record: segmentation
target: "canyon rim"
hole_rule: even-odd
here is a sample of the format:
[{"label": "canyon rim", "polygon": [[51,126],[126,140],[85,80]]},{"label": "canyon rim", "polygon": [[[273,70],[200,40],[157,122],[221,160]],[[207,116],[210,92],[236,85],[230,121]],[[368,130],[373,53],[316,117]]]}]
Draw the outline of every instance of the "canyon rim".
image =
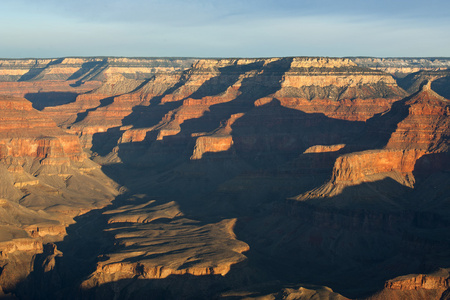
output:
[{"label": "canyon rim", "polygon": [[68,57],[51,59],[0,59],[0,298],[25,299],[450,299],[450,58],[291,57],[198,59],[180,58]]}]

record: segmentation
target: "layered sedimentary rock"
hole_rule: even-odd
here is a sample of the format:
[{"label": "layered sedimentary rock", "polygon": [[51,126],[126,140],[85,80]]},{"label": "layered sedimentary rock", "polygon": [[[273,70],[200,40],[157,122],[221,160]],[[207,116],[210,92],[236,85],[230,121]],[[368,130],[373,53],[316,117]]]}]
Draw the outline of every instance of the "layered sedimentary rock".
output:
[{"label": "layered sedimentary rock", "polygon": [[[422,86],[421,90],[392,108],[391,115],[400,115],[396,110],[404,113],[400,122],[396,124],[385,146],[381,149],[350,153],[337,158],[334,167],[331,181],[322,187],[298,197],[303,200],[316,197],[323,198],[335,196],[342,192],[345,186],[359,184],[365,181],[367,182],[381,180],[387,176],[407,186],[412,186],[414,182],[413,172],[421,172],[423,168],[437,170],[444,168],[449,164],[448,152],[450,131],[449,110],[450,101],[437,94],[430,89],[431,82]],[[372,133],[374,137],[379,136],[379,132],[388,129],[380,125],[382,121],[373,120],[373,126],[376,133]],[[423,155],[428,155],[426,166],[419,162]],[[379,120],[383,120],[382,115]]]},{"label": "layered sedimentary rock", "polygon": [[410,94],[414,93],[420,90],[421,86],[427,82],[431,82],[431,88],[439,94],[447,98],[450,98],[450,90],[448,85],[450,78],[450,72],[448,68],[444,70],[434,71],[420,71],[413,73],[409,74],[403,78],[397,79],[398,84],[405,90]]},{"label": "layered sedimentary rock", "polygon": [[156,73],[161,72],[167,72],[187,68],[193,61],[193,59],[161,58],[110,58],[106,57],[78,58],[72,58],[44,59],[0,59],[0,81],[30,81],[65,80],[79,80],[83,81],[96,80],[102,81],[111,75],[120,74],[128,78],[139,79],[149,78]]},{"label": "layered sedimentary rock", "polygon": [[[95,113],[94,111],[103,107],[110,103],[112,97],[130,92],[139,86],[142,82],[142,80],[127,79],[119,74],[117,74],[110,77],[99,87],[91,91],[78,95],[74,102],[61,106],[48,107],[44,110],[46,114],[55,120],[59,126],[67,126],[83,120],[90,114]],[[104,128],[110,128],[109,124],[105,124]],[[100,127],[97,131],[103,131]],[[103,123],[107,123],[105,119]]]},{"label": "layered sedimentary rock", "polygon": [[[158,141],[168,136],[186,135],[198,138],[196,154],[192,148],[192,158],[201,157],[202,147],[211,152],[228,150],[231,146],[229,135],[230,130],[224,135],[223,128],[230,127],[234,120],[254,108],[259,108],[271,103],[279,103],[281,106],[307,113],[320,113],[332,118],[353,121],[364,121],[376,114],[388,110],[391,104],[405,95],[404,91],[398,87],[392,77],[381,72],[360,68],[348,59],[297,58],[270,59],[221,59],[199,60],[189,69],[182,73],[158,74],[144,82],[138,82],[133,86],[127,83],[127,79],[107,81],[104,86],[92,92],[78,97],[75,102],[65,106],[46,108],[60,124],[66,124],[72,132],[82,136],[84,146],[90,149],[92,135],[114,129],[121,134],[120,143],[141,142],[154,135]],[[203,119],[203,128],[195,129],[196,119]],[[131,87],[112,92],[111,86],[126,86]],[[110,91],[102,94],[103,89]],[[219,146],[224,142],[228,146]],[[219,142],[215,147],[214,141]],[[65,115],[69,111],[71,116]]]},{"label": "layered sedimentary rock", "polygon": [[414,274],[397,277],[397,278],[387,281],[383,290],[367,299],[371,299],[369,300],[382,299],[447,299],[449,286],[449,274],[447,269],[442,269],[430,274]]},{"label": "layered sedimentary rock", "polygon": [[[158,69],[155,76],[145,81],[133,81],[114,74],[126,74],[118,70],[108,73],[108,79],[103,87],[79,96],[74,103],[56,107],[46,107],[46,112],[60,124],[71,127],[73,132],[84,136],[86,147],[90,147],[89,137],[98,132],[103,132],[113,127],[128,126],[147,128],[125,133],[122,141],[135,140],[130,136],[145,136],[148,131],[158,131],[159,138],[179,132],[179,126],[187,120],[198,118],[209,112],[209,107],[235,101],[239,106],[252,97],[253,106],[257,107],[276,99],[284,106],[310,113],[323,113],[330,117],[347,120],[365,120],[377,113],[386,111],[392,102],[404,96],[404,92],[396,84],[392,77],[383,73],[358,67],[348,59],[303,58],[283,59],[243,59],[199,60],[183,73],[176,69]],[[256,89],[262,90],[254,94],[250,93]],[[185,65],[190,60],[182,60]],[[152,129],[149,125],[159,125]],[[124,61],[123,66],[131,64]],[[170,62],[158,62],[162,65]]]},{"label": "layered sedimentary rock", "polygon": [[383,71],[388,73],[395,74],[402,77],[409,73],[413,73],[424,70],[430,71],[443,70],[450,68],[450,59],[446,58],[384,58],[356,57],[354,58],[350,58],[353,62],[360,66]]},{"label": "layered sedimentary rock", "polygon": [[1,96],[0,107],[4,113],[1,118],[0,122],[1,152],[1,159],[16,158],[48,159],[48,160],[61,158],[62,159],[66,158],[78,161],[82,161],[86,159],[86,155],[82,150],[77,137],[66,133],[56,126],[55,122],[45,115],[34,110],[30,102],[22,98],[18,98],[6,96]]},{"label": "layered sedimentary rock", "polygon": [[364,121],[376,114],[387,110],[393,102],[405,96],[404,91],[398,87],[395,81],[391,76],[384,73],[358,67],[355,63],[347,59],[340,60],[334,59],[294,59],[289,70],[285,76],[280,89],[274,96],[281,100],[282,105],[309,113],[322,113],[329,117],[354,121]]},{"label": "layered sedimentary rock", "polygon": [[0,108],[2,112],[0,119],[0,173],[1,181],[0,188],[1,238],[0,247],[2,271],[1,276],[1,285],[4,290],[10,290],[33,269],[30,261],[35,254],[42,252],[43,243],[62,239],[66,233],[65,228],[73,222],[72,218],[95,207],[102,207],[111,201],[116,194],[114,183],[101,172],[99,166],[89,160],[83,151],[77,136],[69,134],[58,128],[52,119],[32,108],[32,104],[25,99],[8,96],[0,96]]},{"label": "layered sedimentary rock", "polygon": [[[419,87],[425,78],[435,81],[409,97],[411,90],[387,73],[412,69],[370,69],[359,59],[313,58],[300,57],[259,59],[147,59],[93,58],[29,61],[14,67],[3,62],[3,80],[18,80],[0,86],[14,95],[24,95],[50,92],[54,89],[77,94],[71,99],[32,102],[41,105],[42,113],[37,112],[24,99],[6,98],[0,109],[8,112],[1,118],[4,138],[0,144],[1,167],[0,233],[2,252],[0,285],[6,293],[12,292],[23,298],[61,298],[70,294],[75,298],[128,299],[151,297],[166,299],[256,298],[375,298],[422,299],[445,296],[446,280],[427,275],[390,279],[405,274],[423,274],[447,264],[449,243],[447,213],[450,208],[448,165],[448,100],[432,92],[441,78],[432,69],[410,81]],[[72,218],[95,207],[103,207],[114,196],[113,185],[87,157],[82,148],[102,165],[103,170],[123,186],[123,192],[111,206],[82,215],[74,224]],[[426,68],[428,63],[445,65],[445,60],[417,61],[417,68]],[[60,241],[69,222],[68,237],[56,246],[47,242]],[[382,64],[411,64],[416,62],[381,60]],[[31,259],[37,254],[33,273],[29,276]],[[21,94],[20,89],[37,89]]]},{"label": "layered sedimentary rock", "polygon": [[[349,299],[337,293],[333,292],[333,290],[327,287],[316,286],[312,285],[303,285],[293,285],[288,287],[282,288],[275,292],[271,293],[266,293],[258,291],[247,290],[237,291],[230,291],[225,293],[221,295],[221,299],[232,299],[236,298],[243,299],[296,299],[302,300],[317,299],[342,300],[347,300]],[[268,284],[268,287],[264,287],[267,291],[268,289],[277,289]]]},{"label": "layered sedimentary rock", "polygon": [[[129,284],[125,287],[119,281],[133,278],[139,280],[160,280],[175,276],[224,276],[229,272],[231,267],[245,260],[245,256],[241,253],[249,250],[248,245],[236,239],[233,229],[236,223],[235,219],[223,220],[217,223],[203,224],[197,221],[185,218],[175,202],[158,205],[153,201],[130,204],[104,212],[108,217],[109,228],[105,229],[109,234],[114,235],[115,245],[109,253],[105,253],[103,260],[97,263],[97,269],[82,283],[82,288],[88,290],[97,288],[104,289],[107,293],[111,292],[107,285],[116,285],[122,289],[126,289],[128,293],[136,293],[140,288],[139,281]],[[204,285],[204,289],[214,289],[214,286]],[[192,291],[187,294],[178,294],[187,297]]]},{"label": "layered sedimentary rock", "polygon": [[408,116],[400,122],[387,143],[386,148],[393,149],[393,148],[402,149],[413,149],[424,150],[430,152],[439,152],[448,151],[449,143],[448,139],[450,131],[450,122],[449,118],[450,112],[450,101],[439,95],[430,89],[431,81],[423,86],[421,91],[406,101],[405,104],[408,108]]},{"label": "layered sedimentary rock", "polygon": [[48,106],[56,106],[64,104],[74,100],[78,94],[87,92],[99,87],[103,83],[100,81],[89,81],[82,84],[76,84],[76,81],[72,80],[68,81],[59,81],[56,80],[52,81],[31,81],[9,82],[0,82],[0,94],[26,98],[33,103],[33,106],[37,109],[41,110]]}]

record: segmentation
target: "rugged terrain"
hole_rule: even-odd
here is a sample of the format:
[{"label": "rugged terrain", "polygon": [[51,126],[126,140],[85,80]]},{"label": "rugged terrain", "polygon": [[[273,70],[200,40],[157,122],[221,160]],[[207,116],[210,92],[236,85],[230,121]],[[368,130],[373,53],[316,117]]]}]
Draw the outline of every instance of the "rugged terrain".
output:
[{"label": "rugged terrain", "polygon": [[352,298],[383,299],[446,299],[449,295],[449,211],[450,163],[449,58],[399,59],[290,57],[286,58],[233,59],[85,58],[0,60],[0,108],[1,236],[0,285],[4,295],[26,299],[137,299],[148,297],[159,299],[341,299]]},{"label": "rugged terrain", "polygon": [[101,171],[100,166],[91,161],[81,147],[78,137],[67,133],[57,127],[55,122],[44,114],[32,108],[32,103],[23,98],[1,95],[0,106],[2,113],[0,120],[0,200],[1,228],[0,243],[1,263],[0,284],[4,293],[14,289],[17,282],[25,278],[31,270],[29,266],[33,256],[43,251],[43,244],[62,240],[66,234],[65,228],[73,222],[73,218],[92,209],[106,206],[117,194],[117,185]]}]

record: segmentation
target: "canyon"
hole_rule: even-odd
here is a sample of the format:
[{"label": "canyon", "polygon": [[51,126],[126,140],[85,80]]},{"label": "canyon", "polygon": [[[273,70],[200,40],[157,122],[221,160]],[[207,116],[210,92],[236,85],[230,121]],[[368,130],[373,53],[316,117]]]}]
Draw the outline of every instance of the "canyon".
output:
[{"label": "canyon", "polygon": [[344,58],[310,57],[197,59],[193,58],[141,58],[95,57],[47,59],[0,59],[0,298],[23,299],[301,299],[450,299],[449,275],[450,143],[450,58]]}]

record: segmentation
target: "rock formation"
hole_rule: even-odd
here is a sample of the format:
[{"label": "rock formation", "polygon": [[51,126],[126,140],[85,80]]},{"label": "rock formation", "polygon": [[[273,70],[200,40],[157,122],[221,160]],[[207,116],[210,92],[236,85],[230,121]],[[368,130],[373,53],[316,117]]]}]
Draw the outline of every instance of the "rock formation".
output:
[{"label": "rock formation", "polygon": [[148,78],[159,72],[168,72],[183,69],[189,66],[195,60],[191,59],[172,59],[168,58],[164,59],[154,58],[109,58],[105,57],[79,58],[75,57],[71,58],[45,59],[0,59],[0,81],[21,81],[78,80],[82,81],[97,80],[102,81],[111,75],[120,74],[128,78],[137,79],[141,79]]},{"label": "rock formation", "polygon": [[373,296],[368,298],[369,300],[382,299],[446,299],[449,287],[449,274],[447,269],[442,269],[430,274],[414,274],[401,276],[386,282],[385,287],[382,291]]},{"label": "rock formation", "polygon": [[0,188],[1,238],[0,247],[2,271],[0,275],[3,290],[12,290],[17,283],[28,275],[33,255],[42,251],[45,242],[62,240],[66,233],[65,228],[73,222],[72,218],[91,209],[104,206],[110,202],[116,194],[114,183],[101,172],[99,166],[89,160],[82,149],[77,136],[69,134],[58,128],[52,119],[32,108],[32,104],[25,99],[8,96],[0,96],[0,108],[2,112],[0,119],[0,171],[1,181]]},{"label": "rock formation", "polygon": [[[422,90],[407,98],[398,106],[392,106],[391,115],[398,115],[400,110],[406,112],[401,121],[395,125],[395,130],[391,133],[386,145],[381,149],[354,152],[338,157],[334,165],[331,181],[318,189],[299,196],[297,199],[305,200],[316,197],[323,198],[336,196],[347,186],[356,185],[362,182],[369,182],[381,180],[387,176],[404,185],[412,187],[414,183],[413,172],[422,172],[421,167],[436,170],[441,169],[437,166],[446,167],[449,163],[448,149],[449,145],[450,127],[448,112],[450,101],[437,94],[430,89],[431,81],[422,86]],[[422,167],[418,160],[425,155],[433,158],[433,160],[428,159],[427,164],[432,164],[433,166]],[[379,125],[380,121],[374,120],[373,126],[377,126],[377,131],[387,130]]]},{"label": "rock formation", "polygon": [[446,58],[372,58],[356,57],[351,59],[353,62],[360,66],[383,71],[389,73],[402,77],[409,74],[425,70],[426,71],[432,71],[445,70],[450,67],[450,59]]},{"label": "rock formation", "polygon": [[[97,269],[89,279],[83,283],[85,289],[111,282],[138,276],[143,279],[162,279],[172,275],[183,275],[187,274],[199,276],[206,275],[220,275],[225,276],[230,270],[231,266],[243,261],[246,257],[240,253],[250,250],[248,246],[243,242],[236,240],[233,230],[236,220],[224,220],[216,224],[202,225],[195,221],[183,218],[179,218],[182,214],[177,208],[175,203],[151,207],[152,201],[142,205],[122,207],[106,212],[110,217],[108,223],[116,225],[106,230],[114,235],[117,245],[113,252],[105,254],[108,259],[98,263]],[[162,218],[166,218],[172,221],[164,224],[157,221]]]},{"label": "rock formation", "polygon": [[0,92],[9,95],[0,97],[0,297],[6,295],[27,299],[55,298],[136,299],[151,296],[158,299],[266,298],[271,299],[443,299],[449,294],[447,269],[449,258],[448,212],[450,208],[449,101],[441,91],[446,91],[448,59],[401,59],[301,57],[245,59],[187,59],[103,58],[0,60]]}]

